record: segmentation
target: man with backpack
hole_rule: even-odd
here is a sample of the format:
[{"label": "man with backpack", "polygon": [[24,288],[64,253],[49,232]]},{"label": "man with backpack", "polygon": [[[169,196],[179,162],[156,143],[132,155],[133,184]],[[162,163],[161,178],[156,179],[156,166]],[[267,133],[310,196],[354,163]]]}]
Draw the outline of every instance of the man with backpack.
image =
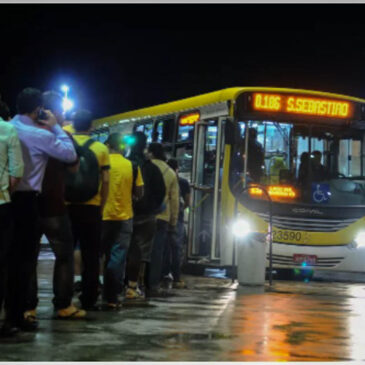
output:
[{"label": "man with backpack", "polygon": [[136,132],[132,135],[134,143],[131,147],[131,152],[129,159],[136,165],[140,167],[144,183],[144,195],[139,201],[135,201],[133,205],[134,210],[133,231],[131,242],[128,252],[127,259],[127,271],[128,285],[125,296],[126,301],[132,301],[144,300],[144,295],[139,289],[137,285],[138,279],[140,282],[140,286],[144,286],[144,277],[146,266],[150,261],[151,257],[152,244],[154,239],[156,228],[156,215],[164,209],[163,204],[166,189],[162,175],[158,167],[145,157],[144,151],[146,147],[146,136],[141,132]]},{"label": "man with backpack", "polygon": [[[44,177],[42,187],[42,192],[39,196],[39,205],[40,221],[39,242],[42,235],[45,234],[55,255],[55,261],[53,277],[53,289],[54,295],[53,304],[59,318],[77,319],[85,317],[86,312],[77,308],[72,304],[74,271],[73,250],[73,240],[70,223],[64,198],[65,192],[65,175],[66,171],[73,173],[77,171],[79,162],[78,159],[72,164],[67,164],[53,158],[49,158]],[[61,127],[64,120],[62,104],[62,95],[54,91],[47,91],[43,93],[43,104],[45,109],[51,110],[57,120],[57,122]],[[33,276],[33,282],[28,293],[27,309],[25,313],[26,317],[36,317],[36,308],[38,303],[37,292],[37,271],[35,266]],[[39,243],[38,253],[40,248]]]},{"label": "man with backpack", "polygon": [[95,306],[98,298],[99,270],[99,262],[101,250],[101,237],[102,213],[107,199],[109,187],[109,173],[110,165],[108,148],[102,143],[92,140],[89,134],[92,124],[92,115],[90,111],[86,110],[78,110],[73,117],[73,124],[76,132],[73,135],[75,146],[80,162],[78,173],[66,175],[65,199],[69,203],[68,208],[74,241],[80,244],[81,255],[83,264],[80,301],[83,309],[88,310],[92,310],[99,309]]},{"label": "man with backpack", "polygon": [[119,304],[117,298],[123,287],[127,254],[131,239],[133,228],[133,214],[132,199],[139,200],[143,195],[143,181],[140,168],[124,157],[121,153],[121,148],[122,136],[118,133],[114,133],[110,135],[105,143],[108,146],[110,155],[110,182],[108,199],[103,214],[102,239],[102,246],[105,257],[104,274],[104,297],[107,303],[107,310],[115,310],[119,308]]},{"label": "man with backpack", "polygon": [[163,177],[166,190],[164,202],[166,207],[164,211],[160,212],[157,216],[156,227],[156,235],[152,247],[151,260],[151,264],[149,268],[149,285],[147,295],[151,297],[165,295],[159,288],[162,277],[163,257],[164,250],[166,243],[168,231],[175,231],[177,223],[179,211],[179,186],[176,174],[166,162],[166,158],[162,144],[154,142],[150,144],[148,148],[148,153],[152,163],[158,167]]}]

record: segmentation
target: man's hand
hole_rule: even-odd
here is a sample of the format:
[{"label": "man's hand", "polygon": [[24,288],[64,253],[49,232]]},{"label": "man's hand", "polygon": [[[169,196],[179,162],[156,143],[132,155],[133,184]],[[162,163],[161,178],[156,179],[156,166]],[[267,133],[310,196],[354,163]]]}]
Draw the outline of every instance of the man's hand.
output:
[{"label": "man's hand", "polygon": [[57,124],[57,120],[56,118],[50,110],[44,110],[44,111],[47,115],[47,119],[43,120],[43,119],[38,121],[45,125],[49,127],[52,127],[56,125]]}]

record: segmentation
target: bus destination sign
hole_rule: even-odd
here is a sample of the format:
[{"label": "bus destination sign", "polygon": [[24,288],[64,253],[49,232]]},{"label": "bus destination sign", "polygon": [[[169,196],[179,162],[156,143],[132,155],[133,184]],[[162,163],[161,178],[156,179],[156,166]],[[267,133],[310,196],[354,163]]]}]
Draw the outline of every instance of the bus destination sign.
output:
[{"label": "bus destination sign", "polygon": [[260,111],[287,113],[292,113],[296,114],[335,118],[351,118],[353,115],[353,108],[351,103],[346,101],[334,99],[321,98],[306,96],[302,96],[286,94],[258,93],[253,93],[252,98],[252,104],[253,110]]}]

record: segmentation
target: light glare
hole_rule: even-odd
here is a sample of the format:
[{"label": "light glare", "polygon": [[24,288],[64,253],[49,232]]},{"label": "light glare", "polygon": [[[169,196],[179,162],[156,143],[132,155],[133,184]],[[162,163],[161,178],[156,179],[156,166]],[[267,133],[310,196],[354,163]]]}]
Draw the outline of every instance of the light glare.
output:
[{"label": "light glare", "polygon": [[64,112],[66,112],[72,109],[74,105],[73,101],[69,99],[65,98],[64,97],[62,105]]},{"label": "light glare", "polygon": [[233,235],[239,238],[243,238],[244,237],[251,232],[250,226],[248,222],[245,220],[241,218],[239,218],[233,223],[232,228]]},{"label": "light glare", "polygon": [[355,238],[355,241],[359,247],[364,247],[365,245],[365,231],[360,231]]}]

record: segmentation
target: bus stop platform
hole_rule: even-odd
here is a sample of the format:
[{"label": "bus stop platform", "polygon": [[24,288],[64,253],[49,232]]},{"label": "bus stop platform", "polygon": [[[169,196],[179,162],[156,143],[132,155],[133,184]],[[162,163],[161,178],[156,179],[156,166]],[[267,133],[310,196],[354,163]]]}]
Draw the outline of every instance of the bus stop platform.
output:
[{"label": "bus stop platform", "polygon": [[[89,312],[86,320],[55,320],[52,304],[52,283],[53,257],[50,252],[42,252],[39,264],[39,293],[40,303],[38,308],[39,330],[33,333],[20,333],[14,338],[0,339],[0,361],[117,361],[296,361],[365,361],[365,284],[361,283],[321,281],[274,281],[271,287],[267,283],[262,287],[242,287],[228,279],[198,276],[184,276],[188,289],[170,289],[173,296],[151,300],[144,306],[127,306],[116,312]],[[79,304],[75,295],[74,302]]]}]

